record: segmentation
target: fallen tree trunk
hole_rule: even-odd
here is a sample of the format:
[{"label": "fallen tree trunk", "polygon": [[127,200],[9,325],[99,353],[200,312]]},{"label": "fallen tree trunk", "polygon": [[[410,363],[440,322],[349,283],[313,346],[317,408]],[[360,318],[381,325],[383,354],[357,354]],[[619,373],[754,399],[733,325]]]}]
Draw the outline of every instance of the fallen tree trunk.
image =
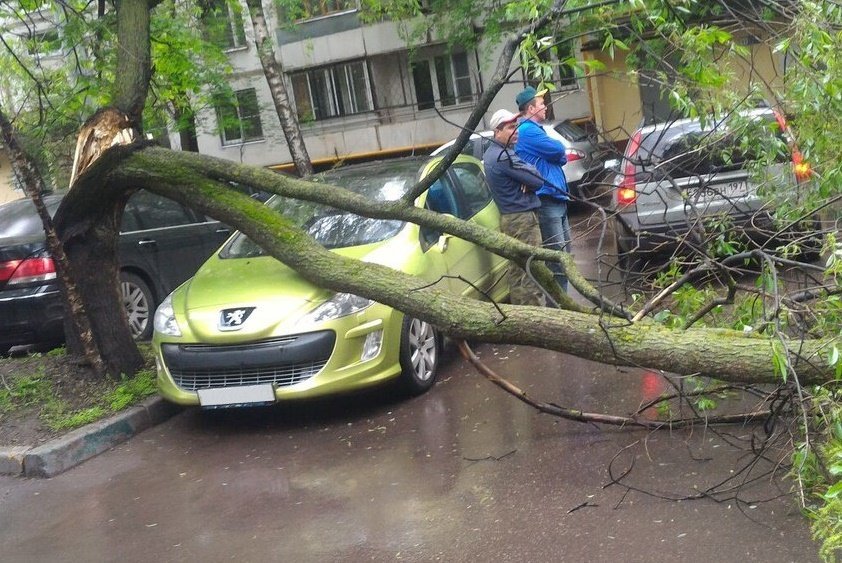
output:
[{"label": "fallen tree trunk", "polygon": [[[529,345],[549,349],[608,364],[654,368],[682,374],[696,373],[728,381],[758,383],[779,381],[772,366],[775,354],[787,352],[802,383],[833,380],[833,375],[821,355],[829,344],[825,339],[784,342],[786,350],[773,350],[779,340],[730,330],[693,328],[687,330],[671,329],[645,318],[635,323],[600,313],[483,303],[449,294],[419,279],[376,264],[364,263],[329,252],[281,215],[229,187],[225,178],[198,169],[195,164],[215,161],[206,157],[151,148],[136,150],[120,148],[111,150],[76,186],[68,197],[81,198],[105,191],[114,202],[120,199],[114,195],[129,186],[141,187],[189,205],[206,214],[239,228],[261,247],[313,283],[335,291],[352,293],[379,301],[435,325],[453,337],[491,342]],[[354,201],[354,211],[378,217],[384,216],[381,204]],[[268,172],[269,183],[259,173],[252,185],[278,192],[280,184],[290,185],[287,179],[274,180]],[[347,194],[337,189],[332,206],[343,208]],[[311,184],[292,182],[297,189],[304,189]],[[438,222],[441,218],[423,218],[424,222]],[[329,190],[319,196],[329,197]]]}]

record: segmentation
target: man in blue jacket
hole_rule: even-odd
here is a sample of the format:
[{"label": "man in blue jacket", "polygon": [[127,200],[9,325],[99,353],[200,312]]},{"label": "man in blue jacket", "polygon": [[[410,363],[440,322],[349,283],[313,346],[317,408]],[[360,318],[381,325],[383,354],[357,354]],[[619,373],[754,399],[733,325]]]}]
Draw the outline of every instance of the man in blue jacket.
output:
[{"label": "man in blue jacket", "polygon": [[[526,162],[535,166],[546,182],[536,191],[542,204],[539,210],[539,220],[544,246],[557,250],[570,251],[571,235],[567,211],[567,203],[569,199],[566,178],[561,166],[567,163],[565,144],[549,137],[540,124],[545,120],[547,110],[543,97],[547,90],[538,91],[530,85],[516,96],[516,102],[522,116],[518,130],[518,139],[515,146],[516,154]],[[568,287],[568,281],[560,264],[550,262],[549,267],[554,273],[557,282],[565,292]]]},{"label": "man in blue jacket", "polygon": [[[509,148],[517,139],[517,116],[504,108],[493,114],[489,121],[494,133],[493,141],[483,156],[484,170],[495,202],[501,214],[501,230],[510,236],[532,246],[540,246],[542,242],[537,213],[541,203],[535,192],[545,181],[533,166],[525,163]],[[543,291],[528,277],[523,269],[514,264],[510,264],[507,276],[510,288],[510,299],[513,304],[535,305],[542,306],[546,303]]]}]

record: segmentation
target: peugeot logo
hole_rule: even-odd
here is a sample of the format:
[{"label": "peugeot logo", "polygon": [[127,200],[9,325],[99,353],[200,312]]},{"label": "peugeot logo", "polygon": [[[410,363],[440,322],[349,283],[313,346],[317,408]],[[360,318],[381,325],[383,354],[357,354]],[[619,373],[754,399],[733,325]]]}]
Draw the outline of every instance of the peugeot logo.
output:
[{"label": "peugeot logo", "polygon": [[219,331],[233,331],[241,329],[244,323],[254,310],[256,307],[243,307],[239,308],[225,309],[220,312],[219,323]]}]

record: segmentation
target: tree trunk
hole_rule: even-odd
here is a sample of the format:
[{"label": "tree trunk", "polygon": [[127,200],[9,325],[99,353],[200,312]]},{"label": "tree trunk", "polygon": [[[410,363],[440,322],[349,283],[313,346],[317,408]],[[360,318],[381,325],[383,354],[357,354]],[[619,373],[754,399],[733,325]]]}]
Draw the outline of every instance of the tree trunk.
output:
[{"label": "tree trunk", "polygon": [[114,87],[114,98],[113,105],[128,115],[131,122],[140,132],[142,120],[142,114],[148,91],[148,86],[152,71],[151,67],[150,34],[150,2],[146,0],[116,0],[117,16],[118,55]]},{"label": "tree trunk", "polygon": [[[432,323],[451,336],[490,342],[531,345],[567,353],[608,364],[646,367],[684,374],[697,373],[729,381],[772,383],[780,381],[773,368],[773,339],[729,330],[700,328],[684,330],[671,329],[645,319],[635,323],[597,313],[489,304],[448,294],[423,281],[387,267],[346,258],[326,250],[276,212],[241,194],[232,192],[225,180],[246,180],[240,171],[247,173],[250,186],[299,198],[307,185],[314,193],[320,186],[206,157],[151,147],[136,151],[108,170],[115,187],[128,182],[189,205],[206,214],[238,228],[272,255],[313,283],[338,292],[348,292],[375,300]],[[786,349],[803,382],[832,381],[834,375],[821,354],[829,342],[822,340],[788,341]],[[319,196],[334,197],[333,205],[339,209],[348,205],[342,189],[323,186]],[[412,212],[415,222],[440,229],[443,219]],[[369,210],[362,215],[383,216],[383,204],[368,202]]]},{"label": "tree trunk", "polygon": [[304,142],[297,116],[292,110],[280,63],[276,59],[272,41],[269,36],[261,0],[247,0],[255,35],[255,42],[260,61],[271,93],[276,111],[294,163],[300,176],[305,177],[313,174],[312,164]]}]

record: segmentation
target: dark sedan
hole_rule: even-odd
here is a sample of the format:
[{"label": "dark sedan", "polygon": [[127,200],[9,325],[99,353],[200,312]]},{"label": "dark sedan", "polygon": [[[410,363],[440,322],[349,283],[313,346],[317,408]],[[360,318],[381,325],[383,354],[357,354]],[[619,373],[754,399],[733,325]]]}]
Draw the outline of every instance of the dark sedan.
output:
[{"label": "dark sedan", "polygon": [[[221,223],[205,217],[175,202],[141,190],[132,196],[126,206],[120,228],[119,251],[121,292],[132,332],[136,339],[146,339],[151,335],[152,327],[151,317],[158,303],[176,287],[190,277],[230,234],[230,229]],[[32,344],[56,344],[64,341],[63,310],[53,261],[47,251],[42,224],[30,199],[21,199],[0,206],[0,353],[7,353],[12,346]],[[62,199],[62,195],[49,195],[44,198],[48,211],[54,215]]]}]

